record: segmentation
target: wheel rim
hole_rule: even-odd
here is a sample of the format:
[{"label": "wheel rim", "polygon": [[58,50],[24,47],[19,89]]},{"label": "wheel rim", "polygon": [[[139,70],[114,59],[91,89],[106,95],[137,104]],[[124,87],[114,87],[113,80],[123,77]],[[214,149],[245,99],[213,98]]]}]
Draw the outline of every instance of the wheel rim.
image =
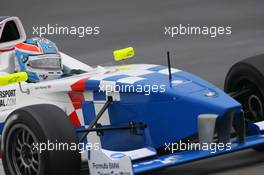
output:
[{"label": "wheel rim", "polygon": [[[263,108],[262,103],[259,97],[255,95],[250,95],[248,99],[248,108],[250,112],[254,115],[253,118],[254,116],[254,121],[258,121],[261,120],[263,114]],[[259,118],[260,116],[261,118]]]},{"label": "wheel rim", "polygon": [[242,88],[239,90],[247,89],[251,89],[251,93],[245,95],[238,99],[237,99],[242,105],[244,112],[250,114],[246,116],[247,119],[253,122],[257,122],[262,121],[264,120],[264,116],[263,99],[262,101],[263,97],[261,94],[262,94],[259,88],[252,82],[248,81],[245,81],[237,84]]},{"label": "wheel rim", "polygon": [[7,142],[6,140],[7,150],[6,148],[8,167],[9,169],[12,174],[17,175],[38,175],[40,171],[40,154],[38,150],[34,149],[34,144],[32,143],[38,143],[35,135],[26,125],[20,124],[16,125],[10,129],[9,133],[7,136]]}]

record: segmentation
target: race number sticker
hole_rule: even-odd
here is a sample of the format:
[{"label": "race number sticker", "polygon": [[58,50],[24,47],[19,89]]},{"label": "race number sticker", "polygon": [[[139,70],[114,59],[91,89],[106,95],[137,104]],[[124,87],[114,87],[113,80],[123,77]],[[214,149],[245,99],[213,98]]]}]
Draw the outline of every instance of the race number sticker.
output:
[{"label": "race number sticker", "polygon": [[13,89],[9,90],[4,90],[0,91],[0,107],[4,107],[17,105],[16,104],[16,89]]}]

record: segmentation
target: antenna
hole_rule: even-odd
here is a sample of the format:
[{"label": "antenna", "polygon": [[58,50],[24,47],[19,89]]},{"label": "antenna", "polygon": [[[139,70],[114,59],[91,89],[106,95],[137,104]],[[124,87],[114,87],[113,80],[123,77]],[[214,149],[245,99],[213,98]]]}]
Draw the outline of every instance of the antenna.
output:
[{"label": "antenna", "polygon": [[167,51],[167,61],[168,65],[169,77],[169,81],[171,81],[172,80],[171,69],[170,54],[170,53],[171,52]]}]

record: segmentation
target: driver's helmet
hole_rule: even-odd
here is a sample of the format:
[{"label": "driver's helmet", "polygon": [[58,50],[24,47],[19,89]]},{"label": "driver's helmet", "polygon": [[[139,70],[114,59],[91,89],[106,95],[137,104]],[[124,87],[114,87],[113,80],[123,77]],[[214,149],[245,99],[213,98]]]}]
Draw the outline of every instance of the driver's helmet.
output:
[{"label": "driver's helmet", "polygon": [[61,56],[55,44],[47,39],[43,38],[35,37],[25,41],[24,43],[17,44],[15,48],[16,59],[16,71],[20,71],[27,72],[29,79],[30,82],[36,82],[57,79],[61,77],[63,73],[62,70],[62,65]]}]

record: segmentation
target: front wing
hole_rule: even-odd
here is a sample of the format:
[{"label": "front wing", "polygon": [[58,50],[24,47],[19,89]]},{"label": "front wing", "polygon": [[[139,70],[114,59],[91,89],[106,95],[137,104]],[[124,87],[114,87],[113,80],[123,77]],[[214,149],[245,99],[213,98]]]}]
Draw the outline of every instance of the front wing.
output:
[{"label": "front wing", "polygon": [[148,172],[164,168],[175,166],[186,163],[208,158],[230,153],[235,152],[246,149],[255,147],[255,146],[264,144],[264,135],[257,135],[253,136],[249,136],[245,138],[245,143],[237,143],[235,138],[231,143],[231,149],[223,151],[217,150],[214,154],[209,151],[188,151],[180,152],[172,154],[160,156],[155,155],[145,159],[133,160],[128,156],[121,153],[117,153],[111,154],[115,156],[110,156],[99,150],[95,151],[90,151],[88,160],[90,173],[96,175],[106,174],[121,175],[130,175]]}]

